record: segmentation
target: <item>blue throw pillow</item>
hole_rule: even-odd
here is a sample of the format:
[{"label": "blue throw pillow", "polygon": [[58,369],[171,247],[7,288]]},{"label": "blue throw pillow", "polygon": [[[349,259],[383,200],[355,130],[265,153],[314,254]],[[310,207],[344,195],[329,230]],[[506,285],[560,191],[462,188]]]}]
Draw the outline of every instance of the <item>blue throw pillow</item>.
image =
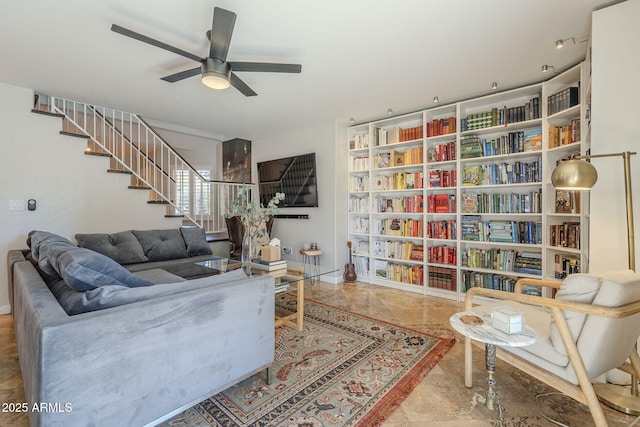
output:
[{"label": "blue throw pillow", "polygon": [[133,274],[111,259],[103,255],[85,248],[55,245],[47,253],[52,266],[68,285],[79,291],[85,291],[109,285],[114,285],[130,287],[150,286],[154,283]]},{"label": "blue throw pillow", "polygon": [[40,269],[49,275],[55,277],[59,277],[58,273],[54,267],[53,267],[49,258],[49,249],[56,247],[67,248],[71,248],[76,247],[71,241],[61,236],[49,232],[34,230],[28,233],[27,244],[30,249],[34,260],[37,262]]}]

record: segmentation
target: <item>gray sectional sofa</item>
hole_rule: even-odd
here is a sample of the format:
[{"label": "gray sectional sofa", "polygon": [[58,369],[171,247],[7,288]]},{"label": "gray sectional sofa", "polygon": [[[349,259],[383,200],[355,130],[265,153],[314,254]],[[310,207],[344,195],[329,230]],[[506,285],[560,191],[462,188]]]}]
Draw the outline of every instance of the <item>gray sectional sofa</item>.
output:
[{"label": "gray sectional sofa", "polygon": [[46,404],[49,410],[29,412],[31,426],[133,426],[152,425],[267,367],[274,359],[274,278],[268,276],[247,278],[241,270],[207,276],[193,263],[207,256],[202,230],[181,230],[132,231],[112,234],[76,235],[78,246],[62,236],[40,231],[31,232],[28,239],[29,250],[13,250],[8,253],[9,284],[19,356],[28,406]]}]

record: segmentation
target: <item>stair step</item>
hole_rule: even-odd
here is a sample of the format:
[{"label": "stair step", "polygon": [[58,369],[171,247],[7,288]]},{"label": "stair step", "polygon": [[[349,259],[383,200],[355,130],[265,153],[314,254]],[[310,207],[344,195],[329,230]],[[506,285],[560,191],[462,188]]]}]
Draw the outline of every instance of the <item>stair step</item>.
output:
[{"label": "stair step", "polygon": [[110,157],[112,156],[108,153],[97,152],[91,151],[84,151],[84,154],[86,155],[95,156],[106,157]]},{"label": "stair step", "polygon": [[169,202],[164,200],[148,200],[147,203],[150,204],[155,204],[164,205],[169,204]]},{"label": "stair step", "polygon": [[63,135],[81,138],[88,139],[90,137],[84,134],[73,132],[63,131],[58,132]]},{"label": "stair step", "polygon": [[151,187],[147,186],[128,186],[129,189],[142,190],[151,190]]},{"label": "stair step", "polygon": [[110,173],[114,173],[125,174],[132,175],[132,172],[127,170],[113,169],[108,169],[107,172]]},{"label": "stair step", "polygon": [[33,113],[45,115],[49,116],[54,117],[64,118],[64,115],[59,113],[55,113],[47,111],[35,109],[32,109],[31,112]]},{"label": "stair step", "polygon": [[165,217],[168,218],[181,218],[185,216],[182,214],[165,214]]}]

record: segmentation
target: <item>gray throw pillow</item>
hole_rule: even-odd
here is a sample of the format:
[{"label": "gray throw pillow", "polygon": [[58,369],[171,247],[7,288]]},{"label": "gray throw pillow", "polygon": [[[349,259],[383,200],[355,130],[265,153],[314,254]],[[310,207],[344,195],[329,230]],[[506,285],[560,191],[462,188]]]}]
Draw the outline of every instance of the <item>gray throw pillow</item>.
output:
[{"label": "gray throw pillow", "polygon": [[49,275],[55,277],[59,277],[57,272],[51,263],[48,254],[49,249],[56,247],[77,247],[72,242],[64,237],[49,232],[34,230],[28,233],[27,244],[30,249],[34,260],[37,262],[40,269]]},{"label": "gray throw pillow", "polygon": [[196,227],[181,227],[180,231],[187,247],[187,252],[188,256],[211,255],[212,253],[211,248],[206,240],[206,235],[204,229]]},{"label": "gray throw pillow", "polygon": [[168,229],[164,230],[145,230],[141,231],[137,230],[132,231],[135,236],[139,241],[143,248],[145,254],[150,261],[161,261],[185,258],[188,256],[185,242],[179,230],[177,229]]},{"label": "gray throw pillow", "polygon": [[103,255],[85,248],[73,247],[65,247],[58,245],[49,250],[48,254],[51,264],[67,284],[78,291],[86,291],[105,286],[114,285],[128,287],[135,287],[150,286],[154,283],[133,274],[111,259]]},{"label": "gray throw pillow", "polygon": [[79,246],[98,252],[112,259],[120,264],[130,264],[147,262],[148,260],[140,243],[131,231],[124,231],[119,233],[107,234],[98,233],[88,234],[76,234],[75,236]]}]

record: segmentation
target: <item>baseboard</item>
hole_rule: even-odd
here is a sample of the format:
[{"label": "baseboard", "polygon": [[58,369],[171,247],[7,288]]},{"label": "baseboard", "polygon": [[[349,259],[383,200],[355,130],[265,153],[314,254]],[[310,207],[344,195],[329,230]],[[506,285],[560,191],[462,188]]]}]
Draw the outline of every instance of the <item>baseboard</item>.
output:
[{"label": "baseboard", "polygon": [[10,314],[11,312],[11,307],[8,303],[7,305],[4,305],[0,306],[0,314]]}]

